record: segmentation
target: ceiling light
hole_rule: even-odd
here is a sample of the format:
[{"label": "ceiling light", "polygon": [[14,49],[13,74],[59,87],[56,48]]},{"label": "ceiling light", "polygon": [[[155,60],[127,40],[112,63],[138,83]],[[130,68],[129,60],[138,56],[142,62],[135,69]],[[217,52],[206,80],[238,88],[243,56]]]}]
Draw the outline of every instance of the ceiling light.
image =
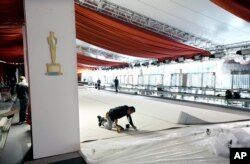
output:
[{"label": "ceiling light", "polygon": [[175,60],[180,63],[180,62],[184,62],[185,60],[185,58],[184,57],[180,57]]},{"label": "ceiling light", "polygon": [[250,49],[244,49],[237,51],[236,54],[241,55],[250,55]]},{"label": "ceiling light", "polygon": [[149,64],[149,62],[145,62],[140,65],[144,66],[148,66]]},{"label": "ceiling light", "polygon": [[151,65],[158,65],[160,63],[157,61],[153,61],[152,60]]},{"label": "ceiling light", "polygon": [[134,67],[140,67],[140,63],[136,63],[135,62]]},{"label": "ceiling light", "polygon": [[210,54],[210,58],[221,58],[225,56],[225,53],[223,52],[218,52],[216,53],[215,53],[211,55]]},{"label": "ceiling light", "polygon": [[171,62],[171,60],[169,59],[167,59],[162,62],[166,64],[172,63]]},{"label": "ceiling light", "polygon": [[193,60],[197,60],[195,61],[200,60],[202,59],[202,56],[200,55],[195,55],[194,57],[193,55]]}]

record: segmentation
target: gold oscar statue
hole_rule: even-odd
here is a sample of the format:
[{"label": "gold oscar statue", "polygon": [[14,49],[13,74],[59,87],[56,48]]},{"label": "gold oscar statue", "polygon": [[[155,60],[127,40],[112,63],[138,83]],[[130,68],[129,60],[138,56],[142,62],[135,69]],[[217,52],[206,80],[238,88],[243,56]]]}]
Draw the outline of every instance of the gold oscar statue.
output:
[{"label": "gold oscar statue", "polygon": [[51,57],[51,63],[47,63],[47,73],[45,74],[50,75],[62,75],[61,68],[60,64],[58,63],[56,63],[56,52],[57,38],[55,36],[53,31],[50,31],[50,35],[47,38],[48,43],[49,45]]}]

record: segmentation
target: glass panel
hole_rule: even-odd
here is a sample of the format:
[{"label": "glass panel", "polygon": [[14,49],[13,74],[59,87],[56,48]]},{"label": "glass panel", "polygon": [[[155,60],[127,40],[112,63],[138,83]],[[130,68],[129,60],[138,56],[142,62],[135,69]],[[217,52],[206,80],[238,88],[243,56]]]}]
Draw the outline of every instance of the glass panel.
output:
[{"label": "glass panel", "polygon": [[204,73],[202,74],[203,78],[202,83],[203,81],[202,87],[214,88],[215,86],[214,87],[215,83],[215,73],[211,73],[213,72],[209,73]]},{"label": "glass panel", "polygon": [[238,74],[234,75],[233,76],[233,88],[236,89],[241,89],[239,88],[244,89],[249,89],[250,87],[250,83],[249,78],[250,80],[250,75],[248,74],[244,75]]},{"label": "glass panel", "polygon": [[143,82],[143,78],[140,74],[138,77],[138,85],[143,85],[144,83]]},{"label": "glass panel", "polygon": [[132,85],[133,83],[133,75],[129,75],[128,78],[128,84]]},{"label": "glass panel", "polygon": [[171,86],[181,86],[182,84],[182,74],[177,73],[175,74],[171,74]]},{"label": "glass panel", "polygon": [[149,76],[148,75],[144,75],[143,78],[143,84],[145,85],[149,85]]},{"label": "glass panel", "polygon": [[156,85],[156,79],[155,75],[150,75],[149,78],[149,85]]}]

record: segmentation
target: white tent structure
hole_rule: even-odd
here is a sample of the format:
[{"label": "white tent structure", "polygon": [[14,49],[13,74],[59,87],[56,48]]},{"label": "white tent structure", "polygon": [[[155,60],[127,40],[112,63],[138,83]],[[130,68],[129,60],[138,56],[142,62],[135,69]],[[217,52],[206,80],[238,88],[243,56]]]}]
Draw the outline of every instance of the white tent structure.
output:
[{"label": "white tent structure", "polygon": [[[249,121],[249,114],[230,112],[219,107],[207,107],[201,106],[197,107],[177,104],[171,104],[174,102],[164,100],[160,102],[156,99],[149,99],[136,96],[116,95],[105,92],[94,92],[90,89],[82,88],[79,91],[80,103],[80,110],[82,151],[83,155],[89,163],[179,163],[229,163],[229,147],[248,147],[250,138]],[[153,0],[129,0],[125,1],[121,0],[110,0],[106,1],[98,0],[79,0],[78,3],[82,5],[115,18],[172,38],[182,43],[207,50],[214,54],[219,51],[226,54],[225,60],[235,59],[236,51],[250,47],[250,24],[246,21],[226,11],[215,4],[208,0]],[[130,130],[120,134],[97,127],[92,119],[99,114],[104,115],[107,110],[111,108],[123,104],[131,104],[136,106],[137,111],[134,118],[139,130],[134,132]],[[137,76],[141,74],[149,72],[150,68],[145,68],[139,71],[139,67],[132,70],[101,70],[88,73],[84,72],[87,76],[91,75],[95,78],[104,76],[103,81],[106,82],[109,73],[113,77],[119,75],[124,76],[130,72],[138,72]],[[152,68],[151,74],[159,72],[163,74],[168,71],[178,72],[177,69],[184,67],[183,73],[191,68],[192,62],[181,66],[160,66],[157,68]],[[214,64],[215,66],[210,70],[218,69],[218,65]],[[126,124],[126,120],[121,120],[121,124]],[[89,133],[84,133],[86,129],[91,129]],[[201,71],[206,69],[202,67],[197,67]],[[164,77],[165,82],[171,80]],[[228,85],[232,85],[230,84],[221,85],[222,88]],[[196,69],[195,64],[192,69]],[[86,121],[91,124],[86,125]],[[222,77],[223,73],[218,75]],[[136,80],[139,83],[140,78]]]}]

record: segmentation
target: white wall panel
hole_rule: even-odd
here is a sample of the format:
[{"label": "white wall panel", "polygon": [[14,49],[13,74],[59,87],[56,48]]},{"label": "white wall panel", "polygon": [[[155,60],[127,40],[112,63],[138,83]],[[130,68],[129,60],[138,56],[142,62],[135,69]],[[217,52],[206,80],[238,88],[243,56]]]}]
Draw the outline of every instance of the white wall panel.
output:
[{"label": "white wall panel", "polygon": [[[79,128],[79,120],[78,101],[77,86],[76,65],[75,24],[74,0],[35,0],[24,0],[27,35],[28,58],[30,85],[32,116],[32,134],[34,158],[39,158],[76,151],[80,149]],[[51,62],[49,47],[47,40],[50,31],[54,31],[58,40],[56,50],[56,62],[61,64],[63,75],[55,76],[50,76],[46,75],[46,64]]]}]

